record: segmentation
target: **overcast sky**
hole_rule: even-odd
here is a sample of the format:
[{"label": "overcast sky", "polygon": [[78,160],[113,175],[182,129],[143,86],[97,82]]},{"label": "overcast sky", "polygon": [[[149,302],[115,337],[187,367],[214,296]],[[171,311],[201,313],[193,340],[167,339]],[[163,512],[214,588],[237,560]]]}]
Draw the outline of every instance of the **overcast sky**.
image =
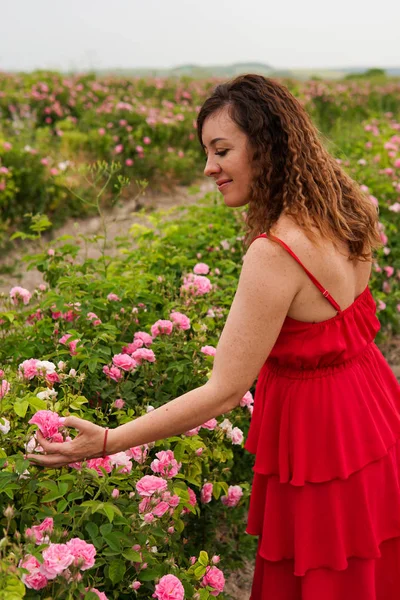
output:
[{"label": "overcast sky", "polygon": [[0,70],[32,70],[38,68],[50,68],[60,70],[120,67],[172,67],[190,63],[207,65],[254,61],[268,64],[275,68],[339,67],[354,66],[383,67],[400,66],[400,1],[394,0],[112,0],[0,0]]}]

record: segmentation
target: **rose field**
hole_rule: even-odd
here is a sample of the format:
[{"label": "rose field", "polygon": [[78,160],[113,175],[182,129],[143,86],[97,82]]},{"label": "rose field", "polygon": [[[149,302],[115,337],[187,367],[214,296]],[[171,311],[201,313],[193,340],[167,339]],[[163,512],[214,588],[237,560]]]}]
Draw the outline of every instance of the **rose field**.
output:
[{"label": "rose field", "polygon": [[[242,449],[252,414],[254,387],[247,392],[236,409],[181,435],[58,469],[43,469],[25,458],[26,453],[43,451],[36,439],[36,431],[55,441],[67,441],[77,433],[62,422],[71,414],[111,428],[132,420],[205,383],[211,374],[215,350],[235,293],[244,254],[245,208],[229,210],[215,191],[195,204],[147,214],[149,226],[134,224],[125,236],[109,237],[104,209],[118,211],[118,206],[147,187],[173,191],[176,184],[190,186],[201,178],[205,158],[196,137],[195,122],[199,107],[217,81],[97,78],[93,75],[67,77],[56,73],[0,74],[0,244],[3,254],[30,244],[24,263],[26,269],[38,269],[45,283],[31,290],[22,281],[0,297],[0,600],[37,599],[155,599],[166,600],[232,598],[225,583],[229,575],[255,556],[256,539],[244,533],[254,457]],[[378,209],[383,247],[376,253],[370,282],[381,326],[376,342],[383,347],[400,336],[400,80],[285,81],[310,112],[327,146]],[[99,213],[103,224],[101,235],[56,235],[56,229],[66,218]],[[90,246],[100,247],[100,259],[90,258]]]}]

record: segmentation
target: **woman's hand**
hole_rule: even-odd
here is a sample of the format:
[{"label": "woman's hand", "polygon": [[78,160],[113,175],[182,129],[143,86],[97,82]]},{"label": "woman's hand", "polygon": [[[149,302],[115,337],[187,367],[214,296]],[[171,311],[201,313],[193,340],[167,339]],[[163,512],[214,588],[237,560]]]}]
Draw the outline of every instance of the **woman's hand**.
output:
[{"label": "woman's hand", "polygon": [[80,462],[92,458],[97,458],[102,456],[106,429],[91,422],[80,418],[71,416],[65,418],[64,426],[76,428],[79,432],[73,441],[60,443],[48,441],[38,429],[36,435],[38,443],[42,446],[44,453],[27,454],[27,458],[34,464],[46,467],[56,468],[64,466],[74,462]]}]

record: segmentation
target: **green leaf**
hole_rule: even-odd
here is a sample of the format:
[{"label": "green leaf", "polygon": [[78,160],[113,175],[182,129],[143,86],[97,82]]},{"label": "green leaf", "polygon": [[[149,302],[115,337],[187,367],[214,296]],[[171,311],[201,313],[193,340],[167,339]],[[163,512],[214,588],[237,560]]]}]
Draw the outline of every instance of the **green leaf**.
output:
[{"label": "green leaf", "polygon": [[68,505],[68,501],[64,498],[60,500],[57,505],[57,513],[61,513],[65,510]]},{"label": "green leaf", "polygon": [[208,565],[209,560],[208,553],[204,551],[201,551],[199,557],[198,561],[201,565],[206,566]]},{"label": "green leaf", "polygon": [[141,571],[138,577],[139,581],[152,581],[154,580],[161,575],[162,565],[159,566],[161,567],[151,569],[147,569],[143,571]]},{"label": "green leaf", "polygon": [[29,402],[29,406],[35,410],[35,411],[47,409],[47,405],[46,401],[42,400],[39,398],[35,396],[31,396],[26,400]]},{"label": "green leaf", "polygon": [[114,585],[122,581],[126,571],[126,567],[124,562],[120,560],[113,560],[110,564],[108,572],[108,576]]},{"label": "green leaf", "polygon": [[121,551],[121,547],[119,535],[115,532],[110,532],[110,533],[103,536],[105,541],[112,550],[119,552]]},{"label": "green leaf", "polygon": [[199,579],[205,575],[206,571],[206,567],[204,566],[199,566],[194,570],[194,574],[197,579]]},{"label": "green leaf", "polygon": [[205,589],[200,589],[199,592],[200,600],[207,600],[209,599],[210,595],[209,591]]},{"label": "green leaf", "polygon": [[135,551],[131,549],[128,549],[123,552],[122,553],[123,557],[130,561],[135,562],[137,562],[141,563],[142,559],[139,553],[140,552]]},{"label": "green leaf", "polygon": [[17,415],[22,418],[24,418],[26,414],[29,405],[28,401],[24,400],[20,400],[22,401],[16,401],[14,404],[14,410]]},{"label": "green leaf", "polygon": [[97,537],[98,533],[99,533],[99,529],[97,525],[93,522],[91,521],[87,523],[86,522],[85,528],[86,530],[89,534],[92,539],[96,537]]}]

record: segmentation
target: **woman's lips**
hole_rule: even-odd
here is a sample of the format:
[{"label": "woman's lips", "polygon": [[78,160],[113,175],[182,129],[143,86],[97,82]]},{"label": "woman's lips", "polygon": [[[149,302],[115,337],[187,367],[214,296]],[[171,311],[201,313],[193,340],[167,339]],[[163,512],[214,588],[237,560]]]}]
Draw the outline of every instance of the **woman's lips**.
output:
[{"label": "woman's lips", "polygon": [[232,184],[232,180],[231,180],[224,182],[219,185],[218,184],[218,189],[219,191],[223,191],[231,182]]}]

